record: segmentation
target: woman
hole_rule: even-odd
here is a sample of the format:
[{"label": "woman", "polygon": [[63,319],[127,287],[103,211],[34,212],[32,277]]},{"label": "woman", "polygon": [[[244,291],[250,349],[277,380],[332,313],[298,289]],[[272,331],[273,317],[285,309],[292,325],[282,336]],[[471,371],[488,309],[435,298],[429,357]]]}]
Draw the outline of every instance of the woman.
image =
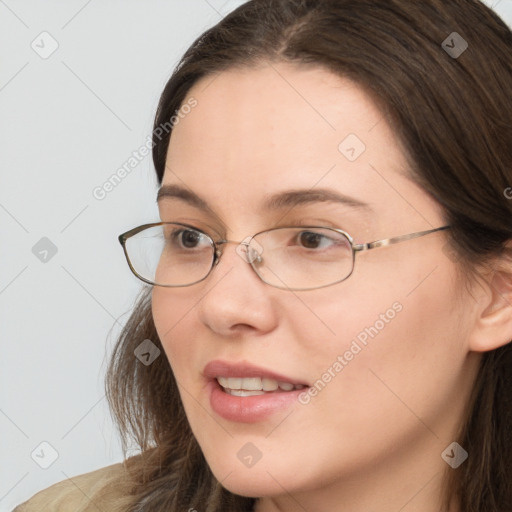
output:
[{"label": "woman", "polygon": [[496,14],[476,0],[253,0],[243,5],[201,36],[188,50],[164,89],[155,119],[153,158],[159,182],[158,202],[161,222],[143,225],[120,236],[132,272],[148,284],[115,348],[107,376],[107,394],[126,447],[134,438],[142,452],[119,464],[63,482],[40,493],[16,510],[203,511],[411,511],[490,512],[512,510],[512,402],[512,262],[510,255],[512,232],[512,33]]}]

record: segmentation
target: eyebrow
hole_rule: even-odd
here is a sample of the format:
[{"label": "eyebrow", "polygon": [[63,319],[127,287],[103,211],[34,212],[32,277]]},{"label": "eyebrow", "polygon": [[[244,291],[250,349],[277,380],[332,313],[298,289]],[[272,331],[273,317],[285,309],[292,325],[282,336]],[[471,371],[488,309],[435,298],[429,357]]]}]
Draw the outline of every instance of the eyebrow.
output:
[{"label": "eyebrow", "polygon": [[[330,189],[299,189],[295,190],[290,190],[278,193],[266,198],[262,208],[268,210],[277,211],[303,205],[310,204],[331,202],[332,203],[339,203],[354,209],[365,210],[369,212],[373,211],[370,205],[352,197],[340,193]],[[157,197],[157,203],[166,198],[176,198],[181,199],[198,208],[213,213],[213,209],[208,204],[205,200],[190,190],[181,186],[172,184],[174,185],[164,185],[158,190]]]}]

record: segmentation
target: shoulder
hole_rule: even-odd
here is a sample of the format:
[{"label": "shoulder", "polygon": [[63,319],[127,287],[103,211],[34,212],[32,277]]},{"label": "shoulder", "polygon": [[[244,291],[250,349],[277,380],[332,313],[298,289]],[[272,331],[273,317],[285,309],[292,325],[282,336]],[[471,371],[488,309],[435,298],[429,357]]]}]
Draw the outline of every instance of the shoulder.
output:
[{"label": "shoulder", "polygon": [[[65,512],[69,511],[78,512],[85,512],[101,510],[114,510],[114,504],[120,498],[124,496],[130,482],[129,475],[123,463],[118,463],[83,474],[68,478],[40,491],[29,499],[15,508],[12,512]],[[124,485],[118,485],[123,482],[126,484],[126,489]]]}]

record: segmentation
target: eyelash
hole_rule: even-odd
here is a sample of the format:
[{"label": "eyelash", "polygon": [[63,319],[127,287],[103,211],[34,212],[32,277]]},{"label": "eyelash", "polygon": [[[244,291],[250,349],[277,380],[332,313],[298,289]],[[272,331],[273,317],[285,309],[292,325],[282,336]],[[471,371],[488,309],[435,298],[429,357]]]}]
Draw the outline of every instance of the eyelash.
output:
[{"label": "eyelash", "polygon": [[178,218],[170,220],[162,219],[162,222],[175,222],[189,226],[193,229],[201,231],[207,234],[214,239],[220,239],[224,238],[225,232],[221,229],[217,229],[211,225],[205,223],[197,220],[187,219],[182,219]]},{"label": "eyelash", "polygon": [[[309,220],[305,218],[294,219],[283,222],[278,222],[274,224],[270,224],[266,227],[265,227],[260,230],[276,228],[287,226],[309,226],[328,227],[348,231],[345,227],[337,223],[323,219],[318,219],[310,218]],[[222,227],[218,228],[210,224],[197,220],[193,220],[189,218],[181,219],[173,220],[174,222],[178,222],[189,225],[191,228],[199,230],[207,234],[215,240],[225,239],[227,238],[227,234]]]}]

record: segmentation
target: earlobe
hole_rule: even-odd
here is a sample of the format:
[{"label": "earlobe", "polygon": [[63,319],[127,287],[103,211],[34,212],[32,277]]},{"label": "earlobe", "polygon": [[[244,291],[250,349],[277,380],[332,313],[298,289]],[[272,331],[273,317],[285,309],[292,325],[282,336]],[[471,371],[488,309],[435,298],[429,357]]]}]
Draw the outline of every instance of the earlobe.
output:
[{"label": "earlobe", "polygon": [[482,296],[482,306],[477,309],[478,318],[476,319],[473,331],[470,335],[469,346],[470,350],[478,352],[485,352],[493,350],[505,345],[512,341],[512,268],[496,270],[483,286],[485,287],[485,303]]}]

